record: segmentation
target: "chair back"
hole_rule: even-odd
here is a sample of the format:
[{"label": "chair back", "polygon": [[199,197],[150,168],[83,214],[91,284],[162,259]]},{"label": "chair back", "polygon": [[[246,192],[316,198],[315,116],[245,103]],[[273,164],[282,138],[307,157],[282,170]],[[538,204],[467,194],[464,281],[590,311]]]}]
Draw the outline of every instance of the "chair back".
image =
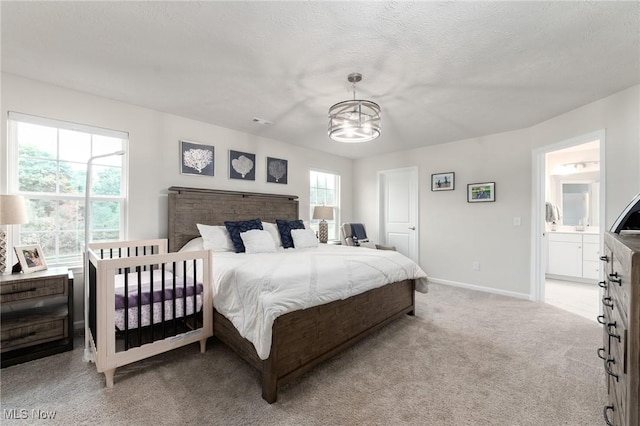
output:
[{"label": "chair back", "polygon": [[343,240],[345,245],[351,246],[355,245],[353,237],[356,236],[358,241],[368,241],[365,225],[361,223],[343,223],[341,226],[341,232]]}]

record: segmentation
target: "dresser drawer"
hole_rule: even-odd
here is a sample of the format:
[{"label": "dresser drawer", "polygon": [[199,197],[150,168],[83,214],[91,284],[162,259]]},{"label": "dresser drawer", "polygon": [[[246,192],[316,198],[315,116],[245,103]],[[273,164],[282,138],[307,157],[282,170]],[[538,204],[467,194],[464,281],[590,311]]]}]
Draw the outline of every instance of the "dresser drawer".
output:
[{"label": "dresser drawer", "polygon": [[30,299],[62,295],[66,295],[67,285],[67,276],[50,278],[35,280],[25,280],[14,282],[3,283],[0,287],[0,303],[4,303],[20,301],[25,301]]},{"label": "dresser drawer", "polygon": [[45,311],[40,311],[35,314],[12,313],[7,315],[2,315],[2,323],[0,347],[0,352],[3,353],[7,351],[17,349],[51,341],[70,338],[69,333],[69,322],[68,311],[66,307],[60,307],[53,310]]}]

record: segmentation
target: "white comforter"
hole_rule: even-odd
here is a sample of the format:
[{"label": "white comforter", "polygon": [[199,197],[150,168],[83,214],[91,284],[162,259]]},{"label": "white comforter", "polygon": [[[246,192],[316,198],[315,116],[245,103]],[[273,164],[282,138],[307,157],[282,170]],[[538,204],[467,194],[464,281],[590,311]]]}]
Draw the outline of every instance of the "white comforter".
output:
[{"label": "white comforter", "polygon": [[416,263],[396,251],[381,250],[321,244],[318,248],[282,250],[276,253],[240,254],[225,252],[213,252],[213,295],[215,308],[232,322],[241,335],[253,343],[260,358],[267,359],[270,351],[273,322],[277,317],[290,312],[346,298],[389,283],[416,278],[416,290],[422,292],[427,292],[427,276]]}]

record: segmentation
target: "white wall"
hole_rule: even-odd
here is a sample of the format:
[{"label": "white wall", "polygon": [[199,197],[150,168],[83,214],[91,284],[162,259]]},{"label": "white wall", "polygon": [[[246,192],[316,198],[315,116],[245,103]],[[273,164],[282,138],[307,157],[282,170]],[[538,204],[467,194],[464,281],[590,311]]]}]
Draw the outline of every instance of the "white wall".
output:
[{"label": "white wall", "polygon": [[[418,226],[420,245],[420,263],[432,280],[473,287],[477,286],[495,292],[523,297],[530,296],[530,279],[532,172],[532,150],[606,128],[606,155],[603,160],[606,166],[606,222],[607,228],[636,193],[640,192],[640,85],[628,89],[544,122],[530,128],[358,160],[354,161],[354,218],[366,223],[370,237],[377,239],[377,219],[376,175],[378,171],[413,166],[419,166],[420,222]],[[466,203],[466,184],[485,181],[496,181],[496,203]],[[455,191],[430,191],[430,174],[455,171]],[[472,271],[472,262],[480,262],[480,271]],[[515,217],[521,218],[522,226],[514,226]]]},{"label": "white wall", "polygon": [[[167,189],[172,186],[224,189],[242,191],[299,195],[300,217],[309,220],[309,170],[313,168],[335,172],[341,175],[342,189],[341,205],[344,219],[352,215],[352,160],[272,140],[234,131],[228,129],[103,98],[3,73],[1,82],[2,136],[0,148],[0,162],[1,166],[0,193],[7,193],[7,110],[39,116],[128,132],[130,137],[128,151],[129,173],[128,239],[167,237]],[[181,175],[179,168],[179,142],[183,139],[215,146],[215,177]],[[256,153],[256,180],[249,182],[228,179],[228,149]],[[288,160],[288,185],[266,183],[265,166],[267,155]],[[76,274],[75,320],[82,319],[82,279]]]}]

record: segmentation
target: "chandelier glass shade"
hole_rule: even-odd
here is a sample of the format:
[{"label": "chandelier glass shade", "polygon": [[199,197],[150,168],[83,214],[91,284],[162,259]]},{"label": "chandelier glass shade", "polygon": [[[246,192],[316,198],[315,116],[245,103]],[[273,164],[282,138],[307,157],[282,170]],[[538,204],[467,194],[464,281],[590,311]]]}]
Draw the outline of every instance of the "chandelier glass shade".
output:
[{"label": "chandelier glass shade", "polygon": [[355,94],[355,83],[361,81],[362,77],[359,73],[353,73],[348,76],[348,80],[352,83],[353,87],[354,99],[341,102],[335,104],[329,108],[329,117],[328,134],[330,138],[338,142],[349,143],[356,143],[367,142],[375,139],[380,136],[381,109],[377,103],[367,100],[357,100]]}]

